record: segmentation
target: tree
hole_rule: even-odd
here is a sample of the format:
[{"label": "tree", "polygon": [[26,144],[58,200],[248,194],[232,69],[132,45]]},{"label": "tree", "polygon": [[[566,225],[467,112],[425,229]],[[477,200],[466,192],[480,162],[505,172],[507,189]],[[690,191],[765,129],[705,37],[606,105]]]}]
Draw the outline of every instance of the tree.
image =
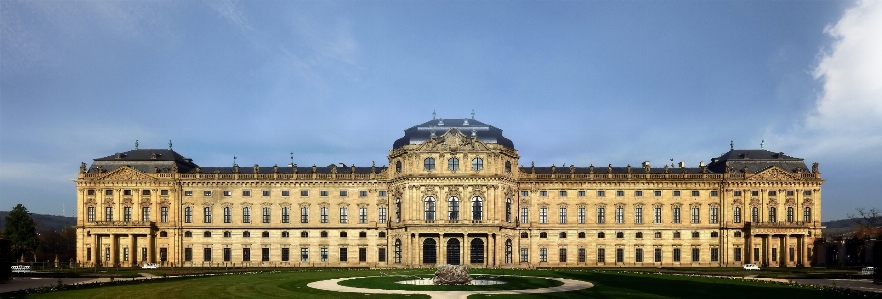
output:
[{"label": "tree", "polygon": [[875,208],[856,208],[857,214],[847,214],[848,218],[852,220],[853,224],[853,241],[856,246],[856,254],[857,262],[862,263],[864,262],[864,254],[870,244],[869,239],[875,239],[882,238],[882,210]]},{"label": "tree", "polygon": [[22,204],[18,204],[6,217],[6,227],[3,233],[4,238],[9,239],[11,243],[11,251],[14,257],[18,257],[27,252],[34,255],[39,244],[35,223],[30,214]]}]

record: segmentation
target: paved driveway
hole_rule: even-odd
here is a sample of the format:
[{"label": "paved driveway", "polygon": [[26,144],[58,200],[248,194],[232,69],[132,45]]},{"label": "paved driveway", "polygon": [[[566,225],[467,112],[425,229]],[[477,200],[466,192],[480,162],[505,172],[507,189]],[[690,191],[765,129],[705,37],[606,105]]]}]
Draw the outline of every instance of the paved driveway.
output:
[{"label": "paved driveway", "polygon": [[882,285],[877,285],[872,283],[872,279],[791,279],[791,281],[803,284],[821,285],[828,286],[844,287],[856,290],[878,292],[882,292]]}]

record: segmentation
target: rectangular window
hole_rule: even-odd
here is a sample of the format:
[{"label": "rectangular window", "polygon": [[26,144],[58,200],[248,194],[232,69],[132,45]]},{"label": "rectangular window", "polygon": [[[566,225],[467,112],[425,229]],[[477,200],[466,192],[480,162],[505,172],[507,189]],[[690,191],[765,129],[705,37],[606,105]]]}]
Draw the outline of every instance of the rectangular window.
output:
[{"label": "rectangular window", "polygon": [[540,262],[547,262],[547,248],[540,248],[539,259]]},{"label": "rectangular window", "polygon": [[231,262],[232,258],[232,249],[230,248],[223,248],[223,261],[226,262]]},{"label": "rectangular window", "polygon": [[713,225],[714,224],[718,223],[718,212],[719,208],[717,207],[712,207],[710,210],[710,221]]},{"label": "rectangular window", "polygon": [[777,249],[779,248],[771,248],[771,260],[773,261],[777,261],[778,252]]},{"label": "rectangular window", "polygon": [[348,248],[343,247],[345,248],[339,248],[339,261],[342,262],[347,262],[348,258]]},{"label": "rectangular window", "polygon": [[752,190],[751,192],[751,196],[755,197],[759,196],[759,191],[757,190]]},{"label": "rectangular window", "polygon": [[714,197],[718,196],[718,191],[710,191],[710,196]]},{"label": "rectangular window", "polygon": [[599,190],[596,192],[597,196],[598,197],[605,197],[605,191],[603,190]]},{"label": "rectangular window", "polygon": [[567,208],[559,208],[559,223],[563,224],[567,223]]},{"label": "rectangular window", "polygon": [[250,197],[251,195],[251,191],[249,190],[243,190],[242,192],[242,196],[245,197]]},{"label": "rectangular window", "polygon": [[681,249],[679,248],[673,248],[672,254],[672,258],[673,262],[680,262],[681,260]]},{"label": "rectangular window", "polygon": [[643,222],[642,211],[643,210],[642,207],[638,207],[636,208],[635,209],[635,223],[640,224],[644,223]]},{"label": "rectangular window", "polygon": [[161,196],[168,196],[169,194],[169,190],[161,190],[160,193]]},{"label": "rectangular window", "polygon": [[286,196],[290,196],[290,194],[289,190],[282,190],[281,192],[281,196],[288,197]]},{"label": "rectangular window", "polygon": [[753,253],[753,258],[755,262],[758,262],[760,257],[760,248],[754,248]]},{"label": "rectangular window", "polygon": [[113,208],[111,207],[106,207],[105,210],[105,221],[113,221]]},{"label": "rectangular window", "polygon": [[378,192],[378,196],[383,197],[387,196],[387,191],[385,190],[381,190],[379,191]]},{"label": "rectangular window", "polygon": [[192,261],[192,248],[184,248],[184,261]]},{"label": "rectangular window", "polygon": [[308,207],[301,207],[301,223],[308,223]]},{"label": "rectangular window", "polygon": [[250,223],[250,209],[249,207],[245,207],[244,209],[243,207],[243,223]]},{"label": "rectangular window", "polygon": [[191,190],[185,190],[184,192],[184,196],[192,196],[193,194]]},{"label": "rectangular window", "polygon": [[232,191],[227,190],[223,190],[225,191],[221,191],[223,192],[223,196],[227,197],[232,196]]},{"label": "rectangular window", "polygon": [[380,207],[378,210],[378,222],[381,223],[386,223],[387,215],[387,208],[385,207]]},{"label": "rectangular window", "polygon": [[605,249],[603,248],[598,248],[597,251],[597,262],[600,263],[604,263],[605,261]]},{"label": "rectangular window", "polygon": [[563,263],[567,262],[567,252],[566,248],[560,248],[559,251],[559,262]]},{"label": "rectangular window", "polygon": [[132,221],[132,208],[130,207],[124,207],[123,212],[123,220],[124,222],[128,222]]},{"label": "rectangular window", "polygon": [[616,262],[619,263],[623,263],[624,261],[624,249],[622,248],[616,248]]},{"label": "rectangular window", "polygon": [[737,262],[741,262],[742,260],[742,250],[743,249],[735,247],[737,248],[734,248],[733,257],[734,261]]},{"label": "rectangular window", "polygon": [[521,223],[523,223],[525,224],[529,222],[528,217],[529,211],[528,213],[528,208],[521,208]]},{"label": "rectangular window", "polygon": [[542,197],[547,197],[548,195],[547,196],[547,191],[545,190],[541,190],[539,196]]},{"label": "rectangular window", "polygon": [[309,191],[307,190],[300,190],[300,196],[304,196],[305,197],[309,195]]},{"label": "rectangular window", "polygon": [[212,191],[208,190],[204,190],[203,193],[204,196],[209,197],[212,195]]},{"label": "rectangular window", "polygon": [[123,261],[128,261],[129,259],[129,248],[127,247],[125,248],[123,248]]},{"label": "rectangular window", "polygon": [[658,263],[662,262],[662,249],[660,248],[654,248],[654,262]]},{"label": "rectangular window", "polygon": [[149,222],[150,220],[150,208],[148,207],[142,207],[142,213],[141,217],[143,222]]},{"label": "rectangular window", "polygon": [[577,194],[579,197],[583,197],[586,196],[586,192],[583,190],[579,190],[577,193]]},{"label": "rectangular window", "polygon": [[681,223],[680,210],[682,210],[678,207],[674,207],[676,208],[673,208],[673,223]]},{"label": "rectangular window", "polygon": [[522,191],[520,192],[522,197],[526,197],[529,196],[529,191]]},{"label": "rectangular window", "polygon": [[586,215],[585,208],[583,207],[579,207],[577,211],[577,216],[578,220],[577,220],[579,224],[583,224],[586,223]]},{"label": "rectangular window", "polygon": [[345,207],[341,207],[340,210],[340,223],[348,223],[348,208]]},{"label": "rectangular window", "polygon": [[740,207],[736,207],[733,212],[733,222],[736,223],[741,223],[741,209]]},{"label": "rectangular window", "polygon": [[308,248],[301,248],[301,262],[308,262],[309,260],[309,252]]},{"label": "rectangular window", "polygon": [[768,191],[768,196],[777,196],[777,191],[771,190],[772,191]]},{"label": "rectangular window", "polygon": [[105,195],[108,196],[112,196],[113,194],[113,190],[105,190]]},{"label": "rectangular window", "polygon": [[346,190],[341,190],[340,189],[339,194],[341,197],[345,197],[348,196],[348,191]]},{"label": "rectangular window", "polygon": [[654,196],[658,197],[662,196],[662,191],[658,190],[655,190],[654,192]]},{"label": "rectangular window", "polygon": [[700,192],[698,191],[692,191],[692,196],[695,197],[700,196]]},{"label": "rectangular window", "polygon": [[132,195],[132,191],[130,190],[123,190],[123,195],[126,196],[130,196]]},{"label": "rectangular window", "polygon": [[151,191],[149,190],[142,190],[142,195],[146,196],[151,195]]},{"label": "rectangular window", "polygon": [[789,260],[790,262],[794,262],[795,256],[795,248],[790,247],[789,249],[788,247],[789,252],[788,257],[789,255]]},{"label": "rectangular window", "polygon": [[634,196],[637,197],[642,197],[643,195],[643,191],[641,190],[637,190],[634,192]]},{"label": "rectangular window", "polygon": [[742,196],[742,191],[738,190],[734,190],[733,192],[733,196]]},{"label": "rectangular window", "polygon": [[624,208],[622,207],[616,207],[616,223],[620,224],[623,223],[624,223]]},{"label": "rectangular window", "polygon": [[810,196],[812,195],[812,191],[808,190],[804,190],[803,193],[804,196]]},{"label": "rectangular window", "polygon": [[329,194],[327,190],[320,190],[320,196],[328,196],[328,194]]},{"label": "rectangular window", "polygon": [[691,210],[691,223],[700,223],[700,208],[698,207],[692,207]]},{"label": "rectangular window", "polygon": [[359,197],[366,197],[367,195],[367,191],[363,190],[360,190],[359,193]]},{"label": "rectangular window", "polygon": [[269,207],[263,207],[262,210],[262,223],[270,223],[271,208]]},{"label": "rectangular window", "polygon": [[286,262],[288,262],[290,259],[290,249],[288,248],[282,248],[281,251],[281,261]]},{"label": "rectangular window", "polygon": [[710,255],[711,253],[711,262],[718,262],[719,260],[719,248],[711,248]]},{"label": "rectangular window", "polygon": [[290,208],[286,207],[283,207],[282,210],[282,223],[289,223],[290,219],[289,212],[290,214]]},{"label": "rectangular window", "polygon": [[654,223],[658,224],[662,222],[662,208],[660,207],[655,207],[654,210]]},{"label": "rectangular window", "polygon": [[378,248],[378,261],[381,262],[386,262],[386,248],[384,247],[380,247],[382,248]]},{"label": "rectangular window", "polygon": [[597,223],[600,224],[606,223],[605,222],[605,208],[601,207],[597,208]]},{"label": "rectangular window", "polygon": [[92,189],[88,190],[87,191],[87,195],[94,196],[95,194],[95,190],[90,190]]},{"label": "rectangular window", "polygon": [[675,197],[679,197],[680,195],[680,191],[678,190],[676,190],[672,192],[672,195]]},{"label": "rectangular window", "polygon": [[205,207],[204,210],[204,223],[211,223],[211,207]]},{"label": "rectangular window", "polygon": [[700,260],[700,249],[696,247],[693,247],[691,251],[691,258],[692,262],[699,262]]},{"label": "rectangular window", "polygon": [[360,207],[359,210],[359,218],[358,222],[362,224],[368,223],[367,222],[367,207]]},{"label": "rectangular window", "polygon": [[566,197],[567,195],[567,191],[563,190],[559,191],[559,196],[562,197]]},{"label": "rectangular window", "polygon": [[147,247],[142,247],[141,250],[141,257],[142,261],[146,262],[148,258],[147,251]]},{"label": "rectangular window", "polygon": [[203,261],[208,262],[210,262],[212,258],[212,253],[211,248],[204,248],[203,251]]},{"label": "rectangular window", "polygon": [[95,222],[95,208],[93,207],[89,207],[88,206],[87,211],[88,222]]},{"label": "rectangular window", "polygon": [[586,261],[586,249],[584,248],[579,248],[577,252],[577,262],[581,263],[585,263]]},{"label": "rectangular window", "polygon": [[547,208],[543,207],[544,208],[540,208],[540,217],[539,222],[543,224],[547,223]]},{"label": "rectangular window", "polygon": [[635,262],[640,263],[644,262],[643,261],[643,249],[641,248],[636,248],[635,251]]},{"label": "rectangular window", "polygon": [[359,262],[366,262],[367,260],[367,248],[363,247],[359,247],[361,248],[358,248],[358,256]]},{"label": "rectangular window", "polygon": [[619,197],[623,197],[624,195],[624,191],[622,190],[617,190],[616,192],[616,196]]},{"label": "rectangular window", "polygon": [[323,262],[328,262],[328,248],[320,248],[320,261]]},{"label": "rectangular window", "polygon": [[528,248],[520,248],[520,262],[529,262],[529,252]]},{"label": "rectangular window", "polygon": [[164,223],[168,222],[169,207],[161,207],[161,217],[160,221]]}]

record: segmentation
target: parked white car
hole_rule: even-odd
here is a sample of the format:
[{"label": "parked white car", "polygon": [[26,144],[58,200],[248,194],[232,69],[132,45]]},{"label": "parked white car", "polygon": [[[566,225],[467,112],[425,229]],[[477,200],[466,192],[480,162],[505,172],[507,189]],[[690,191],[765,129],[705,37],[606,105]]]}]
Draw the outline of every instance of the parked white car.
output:
[{"label": "parked white car", "polygon": [[11,266],[11,269],[12,273],[28,273],[32,272],[31,267],[32,266],[22,265],[14,265],[16,266]]},{"label": "parked white car", "polygon": [[873,267],[865,267],[861,269],[860,275],[874,275],[875,273],[875,268]]},{"label": "parked white car", "polygon": [[159,268],[158,264],[154,263],[147,263],[142,266],[143,269],[157,269]]},{"label": "parked white car", "polygon": [[755,270],[759,271],[760,269],[760,267],[758,265],[754,264],[744,264],[743,267],[746,270]]}]

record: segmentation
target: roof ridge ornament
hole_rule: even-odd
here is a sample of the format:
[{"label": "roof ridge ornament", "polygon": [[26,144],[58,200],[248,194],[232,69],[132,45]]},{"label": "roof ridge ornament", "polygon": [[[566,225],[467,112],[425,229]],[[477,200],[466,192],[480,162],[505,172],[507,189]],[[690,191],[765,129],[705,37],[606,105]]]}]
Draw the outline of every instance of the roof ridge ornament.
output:
[{"label": "roof ridge ornament", "polygon": [[172,140],[170,139],[168,143],[169,150],[172,150]]},{"label": "roof ridge ornament", "polygon": [[734,150],[734,141],[732,140],[730,140],[730,150]]},{"label": "roof ridge ornament", "polygon": [[139,142],[137,139],[135,142],[135,150],[138,150],[139,146]]},{"label": "roof ridge ornament", "polygon": [[761,149],[764,149],[764,140],[762,140],[760,146],[761,144]]},{"label": "roof ridge ornament", "polygon": [[434,109],[433,110],[432,114],[433,118],[431,119],[435,120],[436,118],[436,113]]},{"label": "roof ridge ornament", "polygon": [[475,114],[474,109],[472,109],[471,116],[472,119],[475,119]]},{"label": "roof ridge ornament", "polygon": [[439,124],[439,126],[443,126],[444,125],[443,120],[443,118],[439,118],[438,126]]}]

